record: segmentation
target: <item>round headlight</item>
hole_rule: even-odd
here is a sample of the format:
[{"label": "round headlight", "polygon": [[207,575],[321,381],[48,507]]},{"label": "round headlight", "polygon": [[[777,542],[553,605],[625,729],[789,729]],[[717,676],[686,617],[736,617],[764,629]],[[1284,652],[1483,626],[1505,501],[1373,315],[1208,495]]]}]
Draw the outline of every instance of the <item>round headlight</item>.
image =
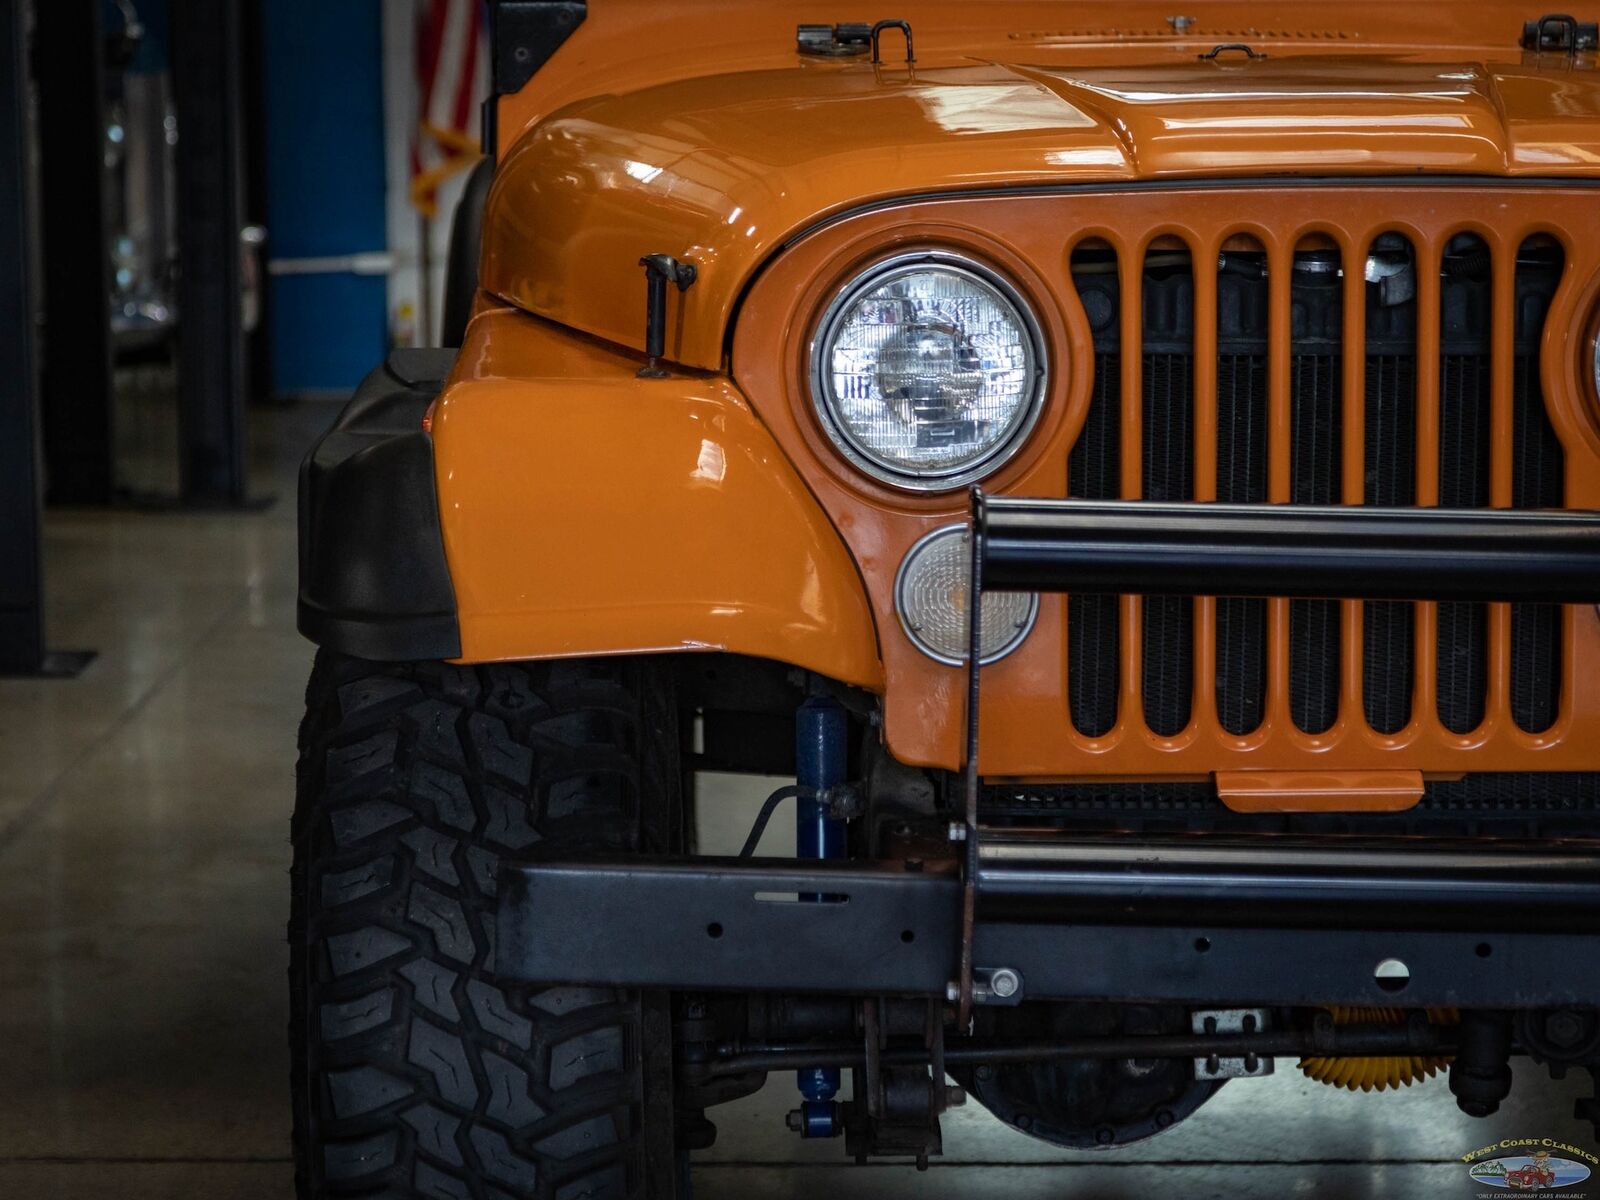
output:
[{"label": "round headlight", "polygon": [[[896,579],[895,606],[908,637],[929,657],[950,665],[964,665],[969,658],[971,549],[968,528],[960,524],[937,529],[915,543],[902,562]],[[1035,622],[1040,602],[1036,593],[989,592],[985,590],[980,644],[981,662],[987,664],[1007,656],[1023,641]]]},{"label": "round headlight", "polygon": [[1037,418],[1044,389],[1044,357],[1038,325],[1022,299],[1005,281],[977,264],[950,254],[922,253],[880,262],[843,291],[826,312],[812,350],[812,394],[824,429],[844,455],[865,473],[895,485],[925,490],[952,489],[994,470],[1014,453]]}]

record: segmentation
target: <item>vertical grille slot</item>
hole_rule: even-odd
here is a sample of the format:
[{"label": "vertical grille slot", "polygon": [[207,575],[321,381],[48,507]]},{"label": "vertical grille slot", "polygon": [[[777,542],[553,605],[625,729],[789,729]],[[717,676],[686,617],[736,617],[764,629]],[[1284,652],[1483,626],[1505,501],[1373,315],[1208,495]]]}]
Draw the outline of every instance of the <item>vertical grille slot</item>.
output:
[{"label": "vertical grille slot", "polygon": [[[1440,289],[1440,380],[1438,423],[1438,504],[1443,507],[1484,508],[1490,504],[1491,456],[1492,324],[1493,265],[1488,247],[1474,234],[1454,238],[1445,250]],[[1436,699],[1438,720],[1457,735],[1471,732],[1481,724],[1486,710],[1488,670],[1488,606],[1481,604],[1450,602],[1437,605],[1437,654]]]},{"label": "vertical grille slot", "polygon": [[[1290,495],[1292,504],[1337,504],[1341,498],[1342,446],[1342,307],[1337,298],[1341,282],[1339,250],[1316,248],[1296,252],[1291,289]],[[1338,714],[1340,687],[1340,607],[1335,601],[1295,600],[1290,604],[1290,708],[1296,726],[1306,733],[1321,733],[1333,726]]]},{"label": "vertical grille slot", "polygon": [[[1548,311],[1565,263],[1560,246],[1531,240],[1520,247],[1516,272],[1516,303],[1514,340],[1512,502],[1516,508],[1560,508],[1565,500],[1565,452],[1548,416],[1540,375],[1540,346]],[[1519,729],[1540,734],[1553,726],[1559,713],[1562,682],[1562,608],[1552,605],[1518,604],[1511,607],[1511,713]]]},{"label": "vertical grille slot", "polygon": [[[1193,402],[1194,361],[1193,348],[1194,312],[1193,274],[1188,253],[1152,250],[1145,260],[1143,278],[1141,496],[1150,501],[1181,501],[1194,499]],[[1146,726],[1158,735],[1171,736],[1181,732],[1190,721],[1193,686],[1193,601],[1190,597],[1150,596],[1142,597],[1142,692]]]},{"label": "vertical grille slot", "polygon": [[[1386,234],[1375,241],[1367,262],[1363,407],[1363,504],[1385,506],[1410,506],[1417,503],[1417,420],[1416,253],[1407,238]],[[1410,722],[1413,686],[1415,607],[1404,602],[1369,602],[1363,605],[1362,669],[1364,714],[1371,729],[1384,734],[1397,733]]]},{"label": "vertical grille slot", "polygon": [[[1226,253],[1217,278],[1216,445],[1216,500],[1226,503],[1265,503],[1268,498],[1268,290],[1265,252],[1258,247]],[[1219,724],[1232,735],[1249,734],[1262,723],[1265,705],[1267,645],[1267,602],[1262,599],[1223,597],[1215,601],[1215,699]]]},{"label": "vertical grille slot", "polygon": [[[1069,457],[1067,487],[1071,499],[1112,500],[1120,496],[1121,430],[1121,373],[1119,299],[1116,256],[1113,251],[1081,250],[1073,256],[1073,276],[1094,337],[1094,381],[1086,422]],[[1072,595],[1068,599],[1068,684],[1070,715],[1074,728],[1084,736],[1099,737],[1109,733],[1117,722],[1120,654],[1120,604],[1116,595]]]}]

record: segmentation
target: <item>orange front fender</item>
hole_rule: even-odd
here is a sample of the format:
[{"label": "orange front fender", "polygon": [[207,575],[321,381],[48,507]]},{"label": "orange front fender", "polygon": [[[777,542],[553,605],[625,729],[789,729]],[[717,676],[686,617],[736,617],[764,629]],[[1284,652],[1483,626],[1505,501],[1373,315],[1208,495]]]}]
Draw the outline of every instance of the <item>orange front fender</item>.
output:
[{"label": "orange front fender", "polygon": [[640,359],[528,316],[501,310],[479,313],[431,419],[445,554],[457,600],[463,662],[672,651],[725,651],[790,663],[851,684],[882,691],[883,678],[875,627],[856,565],[831,524],[736,387],[721,375],[675,373],[664,379],[639,379]]}]

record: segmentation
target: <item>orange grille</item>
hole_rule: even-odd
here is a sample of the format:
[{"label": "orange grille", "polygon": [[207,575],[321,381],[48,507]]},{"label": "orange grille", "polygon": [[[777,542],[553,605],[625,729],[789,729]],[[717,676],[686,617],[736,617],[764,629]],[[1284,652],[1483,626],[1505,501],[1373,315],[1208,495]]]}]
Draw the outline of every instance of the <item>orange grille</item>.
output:
[{"label": "orange grille", "polygon": [[[1295,252],[1289,289],[1288,441],[1287,498],[1293,504],[1417,505],[1419,459],[1436,459],[1438,502],[1451,507],[1486,507],[1490,501],[1494,323],[1512,324],[1511,501],[1516,508],[1559,507],[1564,501],[1564,451],[1546,412],[1538,374],[1539,336],[1564,263],[1559,242],[1531,238],[1518,250],[1510,311],[1496,312],[1490,255],[1475,234],[1457,235],[1438,262],[1420,261],[1404,237],[1386,233],[1357,260],[1346,264],[1324,238],[1312,239]],[[1081,301],[1095,332],[1094,384],[1088,417],[1070,458],[1068,493],[1082,499],[1216,500],[1259,504],[1271,496],[1270,281],[1264,250],[1242,238],[1214,263],[1215,360],[1207,363],[1195,354],[1196,274],[1182,250],[1150,250],[1141,266],[1138,328],[1118,326],[1120,267],[1108,250],[1080,250],[1072,267]],[[1190,723],[1194,690],[1212,683],[1195,670],[1200,635],[1189,598],[1157,597],[1141,601],[1140,628],[1142,714],[1147,728],[1170,737]],[[1215,602],[1209,658],[1214,664],[1215,718],[1228,733],[1248,734],[1265,716],[1268,603],[1227,597]],[[1410,720],[1416,671],[1416,614],[1409,604],[1360,604],[1360,710],[1370,729],[1387,734],[1401,731]],[[1342,697],[1341,612],[1332,601],[1295,600],[1288,609],[1288,709],[1297,730],[1321,734],[1337,720]],[[1471,733],[1487,708],[1488,612],[1483,604],[1451,604],[1440,607],[1434,648],[1436,717],[1452,733]],[[1117,722],[1116,598],[1085,594],[1069,603],[1070,708],[1078,732],[1101,736]],[[1511,717],[1520,730],[1542,733],[1557,719],[1561,658],[1559,608],[1523,604],[1510,607]],[[1435,276],[1440,297],[1439,446],[1426,450],[1417,439],[1418,276]],[[1141,440],[1138,478],[1123,479],[1120,446],[1124,413],[1137,423]],[[1120,363],[1139,358],[1142,394],[1123,395]],[[1208,373],[1209,412],[1196,412],[1197,381]],[[1363,457],[1343,473],[1347,438]]]},{"label": "orange grille", "polygon": [[[1098,371],[1068,478],[1068,495],[1091,497],[1114,475],[1116,489],[1102,498],[1518,507],[1564,504],[1563,449],[1546,407],[1539,367],[1546,312],[1564,267],[1566,238],[1559,227],[1494,228],[1438,211],[1427,221],[1319,221],[1308,197],[1274,197],[1272,228],[1232,220],[1168,223],[1169,207],[1151,198],[1122,208],[1116,228],[1088,231],[1074,246],[1075,283],[1089,321],[1115,331],[1093,330]],[[1460,605],[1085,596],[1068,602],[1069,713],[1078,738],[1107,745],[1133,738],[1178,743],[1209,734],[1245,746],[1283,739],[1309,750],[1352,743],[1539,747],[1559,738],[1571,691],[1571,614],[1532,605]],[[1381,270],[1408,261],[1414,283],[1408,353],[1395,354],[1393,329],[1380,328],[1378,353],[1368,353]],[[1116,289],[1097,287],[1083,269],[1098,250],[1115,264]],[[1264,271],[1256,287],[1228,287],[1220,275],[1254,263]],[[1115,471],[1092,461],[1097,442],[1116,442]],[[1236,318],[1255,301],[1262,309],[1258,331]],[[1177,286],[1151,263],[1187,272]],[[1115,322],[1104,317],[1109,292],[1116,293]]]},{"label": "orange grille", "polygon": [[[794,398],[762,411],[855,551],[884,635],[887,742],[903,762],[954,767],[960,762],[960,672],[927,661],[893,635],[892,576],[900,555],[921,533],[962,517],[964,496],[909,500],[844,471],[808,423],[802,311],[821,310],[837,283],[889,246],[936,244],[983,256],[1014,279],[1039,309],[1054,366],[1047,412],[1026,451],[986,487],[1023,496],[1086,495],[1085,479],[1117,498],[1310,502],[1600,509],[1600,443],[1587,356],[1600,273],[1600,189],[1494,181],[1416,184],[1353,180],[1338,184],[1183,185],[921,200],[837,223],[786,252],[751,292],[735,341],[735,374],[752,395]],[[1198,599],[1173,612],[1164,599],[1044,597],[1036,630],[1015,654],[985,670],[981,760],[986,776],[1045,779],[1203,779],[1221,770],[1414,770],[1438,775],[1600,768],[1600,621],[1593,610]],[[1404,242],[1414,260],[1414,322],[1397,354],[1369,335],[1366,262],[1383,238]],[[1252,355],[1219,335],[1219,305],[1239,303],[1219,281],[1226,253],[1260,255],[1259,348]],[[1191,275],[1186,346],[1157,346],[1145,267],[1151,256]],[[1316,249],[1346,268],[1331,281],[1339,328],[1316,345],[1297,293],[1296,258]],[[1484,259],[1477,323],[1458,321],[1461,298],[1441,272],[1473,237]],[[1115,337],[1107,343],[1104,311],[1084,301],[1084,260],[1099,254],[1098,271],[1115,279]],[[1556,256],[1551,287],[1535,304],[1518,253],[1545,247]],[[1084,721],[1084,687],[1111,691],[1108,719]],[[1239,396],[1257,394],[1259,426],[1239,434]],[[1565,471],[1553,482],[1527,467],[1533,446]],[[1452,345],[1462,326],[1479,331],[1478,348]],[[1149,443],[1171,468],[1162,476],[1145,459]],[[1092,663],[1073,643],[1100,643]],[[1155,630],[1145,618],[1154,606],[1167,609]],[[1218,655],[1260,659],[1245,670]]]}]

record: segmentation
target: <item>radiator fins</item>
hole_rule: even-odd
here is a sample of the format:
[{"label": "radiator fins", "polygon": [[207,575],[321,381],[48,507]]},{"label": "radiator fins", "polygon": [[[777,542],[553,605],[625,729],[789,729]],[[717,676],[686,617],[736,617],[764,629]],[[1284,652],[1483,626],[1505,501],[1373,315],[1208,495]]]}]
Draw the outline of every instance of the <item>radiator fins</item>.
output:
[{"label": "radiator fins", "polygon": [[[1353,1091],[1371,1092],[1403,1087],[1429,1079],[1452,1062],[1448,1057],[1390,1057],[1302,1058],[1298,1066],[1312,1080]],[[1404,1011],[1392,1008],[1336,1006],[1329,1010],[1336,1025],[1361,1024],[1403,1024],[1406,1018]],[[1429,1010],[1428,1017],[1433,1024],[1455,1024],[1458,1020],[1457,1011],[1450,1010]]]}]

